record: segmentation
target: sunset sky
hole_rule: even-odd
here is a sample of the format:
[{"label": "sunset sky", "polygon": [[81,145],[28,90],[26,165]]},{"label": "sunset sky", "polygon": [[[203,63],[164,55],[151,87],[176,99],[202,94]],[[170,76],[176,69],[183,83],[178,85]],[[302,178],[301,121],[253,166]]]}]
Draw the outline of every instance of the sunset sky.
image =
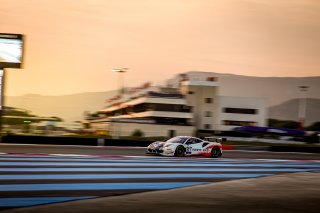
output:
[{"label": "sunset sky", "polygon": [[113,90],[118,88],[117,74],[110,71],[115,68],[129,67],[129,71],[125,75],[125,86],[137,86],[147,81],[158,83],[178,73],[189,71],[207,71],[258,76],[320,76],[320,0],[315,0],[0,0],[0,33],[21,33],[26,35],[25,66],[24,70],[6,69],[6,95],[20,95],[30,93],[49,95],[56,95]]}]

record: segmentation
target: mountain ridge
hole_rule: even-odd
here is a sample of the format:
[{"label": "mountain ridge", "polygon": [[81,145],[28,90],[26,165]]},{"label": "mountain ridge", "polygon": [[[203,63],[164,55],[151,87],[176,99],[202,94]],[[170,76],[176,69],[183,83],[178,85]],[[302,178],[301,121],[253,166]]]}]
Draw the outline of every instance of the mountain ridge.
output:
[{"label": "mountain ridge", "polygon": [[40,95],[36,94],[19,96],[9,96],[5,97],[5,106],[7,106],[25,109],[30,111],[34,114],[41,116],[48,116],[46,117],[56,116],[61,118],[67,122],[72,122],[81,120],[85,111],[93,112],[99,110],[106,105],[105,100],[115,95],[117,91],[108,91],[104,92],[89,92],[79,93],[71,95],[53,96]]},{"label": "mountain ridge", "polygon": [[[219,95],[222,96],[259,97],[265,99],[266,107],[270,107],[270,113],[273,117],[277,115],[274,111],[276,106],[293,99],[297,99],[302,97],[302,93],[300,92],[298,87],[302,85],[309,86],[309,90],[303,94],[309,99],[320,99],[320,76],[312,77],[263,77],[247,76],[231,74],[224,74],[212,72],[191,71],[184,73],[197,78],[205,79],[208,77],[217,77],[220,84]],[[86,92],[62,95],[52,95],[30,94],[19,96],[5,96],[5,106],[15,107],[30,110],[31,112],[40,116],[45,116],[49,117],[54,116],[60,117],[68,122],[82,120],[84,111],[96,112],[106,105],[105,100],[112,97],[117,94],[117,90],[112,91]],[[167,80],[165,84],[179,85],[180,73],[172,78]],[[320,108],[313,113],[320,114]],[[283,109],[281,113],[287,113]]]},{"label": "mountain ridge", "polygon": [[[302,95],[298,87],[303,85],[305,86],[309,86],[308,92],[304,94],[309,98],[320,98],[320,93],[317,91],[320,91],[320,76],[312,77],[262,77],[246,76],[231,74],[223,74],[212,72],[194,71],[190,71],[180,74],[186,74],[192,79],[205,79],[209,77],[217,77],[220,84],[219,91],[219,95],[224,96],[256,97],[260,97],[266,99],[266,107],[268,107],[279,104],[283,102],[291,99],[298,98]],[[179,85],[180,73],[167,81],[167,85],[168,84],[175,86]]]},{"label": "mountain ridge", "polygon": [[[268,117],[271,118],[281,120],[292,120],[297,121],[300,119],[298,118],[299,112],[299,107],[300,99],[292,99],[288,101],[286,101],[278,105],[272,106],[268,108]],[[305,122],[307,126],[320,121],[320,99],[316,99],[308,98],[306,101]]]}]

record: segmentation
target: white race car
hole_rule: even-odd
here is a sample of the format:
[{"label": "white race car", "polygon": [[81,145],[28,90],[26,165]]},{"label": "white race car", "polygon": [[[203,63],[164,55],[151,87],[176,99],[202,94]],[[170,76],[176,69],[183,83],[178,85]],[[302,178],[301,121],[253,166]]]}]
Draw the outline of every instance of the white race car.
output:
[{"label": "white race car", "polygon": [[208,137],[203,140],[199,138],[188,136],[178,136],[170,139],[164,142],[158,141],[151,143],[147,148],[146,154],[154,154],[166,156],[175,156],[179,157],[186,156],[190,156],[203,155],[203,156],[216,158],[222,156],[222,147],[221,142],[225,139],[221,138]]}]

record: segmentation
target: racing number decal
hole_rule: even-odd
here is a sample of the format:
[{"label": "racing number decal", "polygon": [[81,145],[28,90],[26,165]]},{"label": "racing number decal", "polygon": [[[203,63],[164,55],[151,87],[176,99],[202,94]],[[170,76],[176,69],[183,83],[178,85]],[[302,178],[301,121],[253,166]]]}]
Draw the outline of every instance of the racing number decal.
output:
[{"label": "racing number decal", "polygon": [[192,150],[192,147],[188,146],[187,148],[186,146],[186,154],[191,154]]}]

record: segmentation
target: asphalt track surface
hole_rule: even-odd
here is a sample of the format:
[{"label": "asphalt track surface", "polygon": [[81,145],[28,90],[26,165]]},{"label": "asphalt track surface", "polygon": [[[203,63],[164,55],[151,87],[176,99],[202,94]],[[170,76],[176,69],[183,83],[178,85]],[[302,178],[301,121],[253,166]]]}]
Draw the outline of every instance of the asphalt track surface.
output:
[{"label": "asphalt track surface", "polygon": [[260,160],[250,159],[237,159],[183,158],[139,157],[118,157],[62,156],[44,156],[8,154],[2,154],[0,157],[0,210],[72,201],[140,193],[145,192],[176,189],[178,188],[189,187],[234,180],[268,177],[280,174],[302,172],[320,172],[320,161],[273,160],[269,159]]},{"label": "asphalt track surface", "polygon": [[[14,144],[6,144],[0,143],[0,153],[23,153],[46,154],[64,154],[89,155],[126,156],[146,156],[145,154],[146,148],[140,147],[115,147],[105,146],[101,147],[93,146],[71,146],[49,145],[36,145]],[[294,153],[280,152],[254,151],[238,150],[223,150],[223,158],[233,158],[240,159],[238,158],[253,159],[279,159],[302,160],[320,160],[320,154],[316,153],[302,153],[298,152]]]},{"label": "asphalt track surface", "polygon": [[[207,186],[214,184],[227,183],[241,180],[250,182],[246,184],[246,188],[256,180],[265,180],[283,175],[304,174],[303,178],[308,178],[313,175],[319,174],[320,170],[319,154],[291,153],[279,153],[236,151],[225,151],[223,158],[216,159],[204,158],[176,158],[145,156],[145,149],[128,147],[96,147],[66,146],[12,145],[0,144],[0,210],[18,212],[34,212],[35,208],[40,208],[39,212],[43,212],[42,205],[46,212],[54,212],[57,207],[46,209],[46,204],[57,205],[68,205],[78,201],[81,204],[101,199],[125,198],[130,195],[138,196],[153,192],[171,192],[175,190],[186,189],[181,193],[195,195],[191,192],[198,187]],[[315,194],[309,193],[312,188],[305,194],[301,194],[301,189],[297,188],[300,195],[309,198],[306,202],[319,194],[319,189]],[[84,208],[72,206],[72,210],[64,212],[86,212]],[[103,212],[105,206],[93,208],[89,206],[89,210],[93,212]],[[319,186],[318,176],[313,178]],[[197,204],[201,204],[201,200],[193,200]],[[285,182],[292,181],[291,175]],[[292,190],[289,184],[285,190]],[[301,182],[299,187],[303,187],[305,183]],[[225,184],[222,188],[222,193],[226,188]],[[141,203],[139,209],[147,203]],[[313,205],[309,212],[313,212]],[[281,188],[284,184],[275,187]],[[174,196],[170,193],[165,196]],[[315,185],[310,181],[311,187]],[[266,199],[273,196],[266,196]],[[103,204],[108,205],[103,200]]]}]

